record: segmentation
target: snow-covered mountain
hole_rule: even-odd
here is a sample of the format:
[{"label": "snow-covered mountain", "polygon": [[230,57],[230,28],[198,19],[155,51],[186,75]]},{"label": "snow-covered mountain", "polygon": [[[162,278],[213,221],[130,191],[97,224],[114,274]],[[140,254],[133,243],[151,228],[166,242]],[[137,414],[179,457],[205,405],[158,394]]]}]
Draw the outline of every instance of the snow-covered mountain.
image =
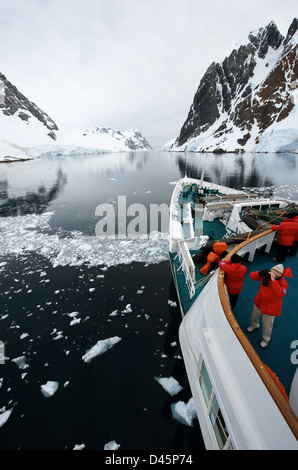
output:
[{"label": "snow-covered mountain", "polygon": [[138,130],[132,130],[128,129],[123,131],[116,131],[109,127],[96,127],[83,131],[79,130],[67,131],[61,131],[59,132],[55,143],[46,143],[43,145],[33,146],[25,149],[26,154],[31,157],[62,155],[89,154],[111,152],[122,152],[143,150],[144,151],[152,150],[151,146]]},{"label": "snow-covered mountain", "polygon": [[0,161],[9,161],[17,159],[25,159],[45,155],[59,155],[86,154],[108,152],[118,152],[142,150],[152,150],[148,142],[138,130],[115,131],[107,127],[100,128],[96,127],[87,130],[61,131],[52,119],[35,104],[30,101],[13,85],[7,79],[4,75],[0,73]]},{"label": "snow-covered mountain", "polygon": [[212,63],[201,80],[187,118],[181,129],[179,136],[165,145],[163,150],[206,152],[298,152],[298,19],[294,18],[286,37],[282,36],[273,21],[264,28],[251,32],[247,39],[238,43],[232,53],[220,63]]}]

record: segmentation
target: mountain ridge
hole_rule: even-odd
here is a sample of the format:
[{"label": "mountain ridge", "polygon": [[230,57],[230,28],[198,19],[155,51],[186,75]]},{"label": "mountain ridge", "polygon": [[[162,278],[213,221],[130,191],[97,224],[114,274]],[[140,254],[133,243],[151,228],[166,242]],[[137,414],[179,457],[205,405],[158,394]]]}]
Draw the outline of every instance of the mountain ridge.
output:
[{"label": "mountain ridge", "polygon": [[[219,63],[213,62],[202,77],[186,120],[183,125],[177,138],[164,146],[164,150],[183,151],[211,152],[280,151],[298,151],[298,116],[295,101],[297,96],[298,58],[297,44],[298,40],[298,21],[295,17],[288,30],[287,36],[283,37],[272,20],[267,26],[249,33],[247,41],[238,43],[229,56]],[[268,132],[275,131],[275,146],[268,146]],[[289,126],[285,128],[285,120],[289,121]],[[284,135],[279,134],[281,130],[287,130]],[[292,124],[294,113],[296,125]]]},{"label": "mountain ridge", "polygon": [[0,72],[0,162],[29,159],[42,156],[86,154],[109,152],[143,151],[152,150],[151,146],[138,129],[127,129],[123,131],[114,130],[109,127],[94,127],[86,130],[64,131],[60,130],[55,122],[40,108],[24,96],[4,75]]}]

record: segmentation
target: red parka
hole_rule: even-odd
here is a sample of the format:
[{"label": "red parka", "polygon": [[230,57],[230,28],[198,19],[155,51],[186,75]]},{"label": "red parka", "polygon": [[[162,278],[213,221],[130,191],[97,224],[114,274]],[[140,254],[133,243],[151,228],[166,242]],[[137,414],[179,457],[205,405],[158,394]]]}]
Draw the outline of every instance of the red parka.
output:
[{"label": "red parka", "polygon": [[297,227],[296,232],[294,237],[294,241],[298,241],[298,216],[295,216],[297,217],[293,217],[295,218],[293,219],[297,225]]},{"label": "red parka", "polygon": [[229,260],[224,261],[220,261],[218,266],[224,270],[225,274],[225,282],[229,294],[238,294],[241,292],[244,280],[245,273],[247,272],[247,268],[239,263],[233,263]]},{"label": "red parka", "polygon": [[[287,282],[282,275],[280,279],[273,281],[269,279],[268,287],[264,287],[263,285],[261,277],[257,271],[250,273],[250,278],[254,281],[261,281],[259,293],[255,297],[254,302],[257,308],[260,309],[262,314],[273,316],[281,316],[282,299],[286,294],[288,286]],[[291,272],[289,268],[287,268],[287,275],[292,277]]]},{"label": "red parka", "polygon": [[285,246],[291,246],[294,240],[297,233],[297,222],[293,219],[285,219],[278,225],[271,225],[271,228],[275,231],[279,231],[280,235],[278,241],[279,244]]}]

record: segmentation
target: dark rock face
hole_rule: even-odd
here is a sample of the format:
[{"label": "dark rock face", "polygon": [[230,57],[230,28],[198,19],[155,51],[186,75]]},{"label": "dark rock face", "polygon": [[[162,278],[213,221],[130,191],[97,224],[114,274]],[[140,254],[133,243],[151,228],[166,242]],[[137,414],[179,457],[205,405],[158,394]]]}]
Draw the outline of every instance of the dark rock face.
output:
[{"label": "dark rock face", "polygon": [[[238,139],[238,148],[230,150],[240,151],[251,138],[252,127],[257,125],[259,135],[253,138],[257,144],[259,136],[273,123],[286,118],[294,105],[291,99],[291,90],[289,86],[298,76],[298,62],[297,43],[293,38],[298,28],[298,20],[294,19],[290,27],[286,39],[282,36],[273,22],[255,32],[251,32],[248,37],[248,43],[241,45],[236,49],[221,63],[212,63],[201,80],[188,115],[174,146],[182,147],[192,138],[199,136],[203,138],[205,133],[212,125],[216,128],[211,132],[219,145],[211,151],[220,150],[226,136],[236,127],[242,136]],[[258,76],[256,72],[261,63],[265,72],[268,67],[268,73],[263,75],[260,83],[255,83]],[[276,51],[276,56],[273,60],[274,51]],[[272,67],[272,60],[276,61]],[[203,150],[208,152],[208,147]],[[215,126],[218,119],[218,127]]]},{"label": "dark rock face", "polygon": [[2,113],[8,116],[18,113],[18,117],[23,120],[30,124],[30,119],[32,115],[37,119],[49,130],[48,134],[51,139],[56,140],[56,136],[54,132],[58,130],[57,126],[53,120],[35,104],[31,102],[13,85],[7,79],[4,75],[0,73],[0,82],[2,85],[2,91],[4,98],[0,104],[0,108],[2,111]]}]

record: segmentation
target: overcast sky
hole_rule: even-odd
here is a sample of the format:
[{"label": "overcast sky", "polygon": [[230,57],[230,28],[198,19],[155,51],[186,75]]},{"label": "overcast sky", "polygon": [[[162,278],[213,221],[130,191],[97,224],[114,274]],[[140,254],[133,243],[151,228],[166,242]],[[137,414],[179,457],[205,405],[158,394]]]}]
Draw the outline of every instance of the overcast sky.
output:
[{"label": "overcast sky", "polygon": [[281,33],[285,35],[294,17],[298,15],[298,0],[72,0],[0,0],[0,71],[29,99],[34,102],[54,120],[60,129],[87,128],[95,126],[109,126],[115,129],[138,128],[152,145],[165,144],[168,140],[177,136],[186,118],[199,83],[208,66],[214,61],[221,61],[229,54],[240,39],[247,37],[250,31],[267,25],[271,20],[275,21]]}]

